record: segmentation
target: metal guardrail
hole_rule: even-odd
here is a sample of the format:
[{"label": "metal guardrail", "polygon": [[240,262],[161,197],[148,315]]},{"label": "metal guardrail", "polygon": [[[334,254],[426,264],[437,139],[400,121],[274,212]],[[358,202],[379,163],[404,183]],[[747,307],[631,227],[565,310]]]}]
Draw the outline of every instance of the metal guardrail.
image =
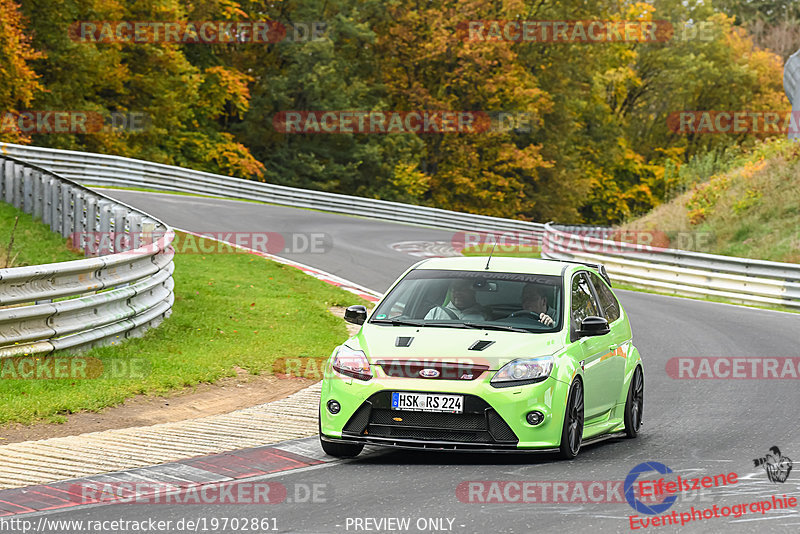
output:
[{"label": "metal guardrail", "polygon": [[639,287],[680,295],[698,297],[716,296],[745,304],[758,305],[776,305],[800,308],[800,265],[707,254],[618,242],[596,237],[594,231],[565,230],[547,222],[542,242],[542,256],[547,258],[582,261],[604,264],[612,279]]},{"label": "metal guardrail", "polygon": [[[121,157],[0,143],[1,152],[30,161],[88,185],[134,187],[261,201],[269,203],[322,210],[406,223],[411,222],[432,227],[475,232],[520,232],[542,242],[542,255],[546,257],[603,263],[613,278],[635,286],[687,296],[717,296],[746,304],[800,307],[800,266],[796,265],[698,253],[621,243],[584,235],[587,228],[559,229],[551,223],[543,224],[467,214],[432,208],[262,183]],[[609,236],[606,229],[592,228],[589,235]]]},{"label": "metal guardrail", "polygon": [[485,232],[525,232],[540,241],[544,224],[470,214],[422,206],[283,186],[236,178],[122,157],[1,143],[1,152],[50,169],[64,176],[87,185],[102,186],[137,187],[163,191],[191,193],[229,198],[253,200],[288,206],[313,209],[405,223],[411,223],[445,229]]},{"label": "metal guardrail", "polygon": [[158,324],[170,314],[174,299],[172,274],[174,269],[173,230],[159,220],[122,203],[88,189],[41,167],[0,154],[0,199],[42,220],[63,237],[69,237],[92,258],[51,264],[0,269],[0,358],[31,354],[42,355],[57,350],[77,351],[139,335]]}]

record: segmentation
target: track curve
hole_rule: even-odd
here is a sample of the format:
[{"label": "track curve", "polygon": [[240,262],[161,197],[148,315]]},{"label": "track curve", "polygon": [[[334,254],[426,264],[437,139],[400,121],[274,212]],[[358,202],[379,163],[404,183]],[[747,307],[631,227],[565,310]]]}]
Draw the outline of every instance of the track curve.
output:
[{"label": "track curve", "polygon": [[[799,357],[800,315],[626,291],[617,292],[631,318],[635,340],[644,358],[646,391],[643,432],[637,440],[612,440],[585,448],[574,462],[562,462],[543,456],[391,452],[349,462],[334,462],[322,468],[283,475],[283,483],[305,481],[327,484],[333,498],[324,504],[282,504],[264,512],[241,506],[207,508],[205,515],[277,516],[279,532],[345,532],[358,530],[348,518],[411,517],[410,533],[419,531],[414,523],[417,518],[451,518],[440,531],[467,532],[519,532],[567,527],[576,531],[629,532],[629,517],[635,512],[626,502],[492,503],[462,502],[455,493],[460,484],[470,481],[622,481],[635,465],[648,461],[662,462],[684,477],[737,472],[740,483],[699,496],[687,494],[672,507],[680,514],[694,507],[730,506],[778,494],[800,497],[800,473],[794,472],[784,484],[769,483],[763,469],[754,467],[753,459],[763,456],[776,444],[787,456],[800,458],[800,421],[796,412],[800,399],[798,380],[675,380],[666,373],[666,360],[677,356],[736,357]],[[256,203],[106,189],[107,194],[152,214],[173,226],[199,232],[240,232],[326,233],[333,244],[325,253],[283,253],[278,255],[316,267],[381,292],[407,267],[420,260],[419,247],[392,247],[395,243],[415,242],[448,243],[454,233],[441,230]],[[800,527],[798,508],[781,512],[695,521],[681,528],[669,525],[665,530],[700,532],[726,530],[746,532],[775,531],[797,532]],[[192,506],[155,506],[145,510],[111,506],[93,510],[90,517],[147,515],[165,519],[183,517]],[[67,517],[89,517],[87,510],[58,514]]]}]

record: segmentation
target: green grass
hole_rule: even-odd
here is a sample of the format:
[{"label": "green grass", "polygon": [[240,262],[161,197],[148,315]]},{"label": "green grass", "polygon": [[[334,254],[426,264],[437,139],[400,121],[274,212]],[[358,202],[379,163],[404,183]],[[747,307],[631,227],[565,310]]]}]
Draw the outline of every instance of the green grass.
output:
[{"label": "green grass", "polygon": [[736,159],[740,166],[715,175],[672,201],[658,207],[646,216],[622,225],[622,230],[661,231],[667,234],[681,232],[690,236],[696,232],[714,237],[702,247],[692,249],[700,252],[783,262],[800,263],[800,183],[797,178],[800,173],[800,144],[782,139],[763,144],[745,160]]},{"label": "green grass", "polygon": [[108,369],[112,360],[141,362],[147,370],[147,377],[136,379],[110,378],[78,380],[0,380],[0,423],[42,420],[57,421],[65,414],[85,410],[94,411],[117,404],[137,394],[162,394],[174,390],[235,375],[234,367],[243,368],[252,374],[271,373],[273,363],[277,358],[302,357],[327,358],[334,346],[348,337],[344,322],[327,311],[330,306],[366,303],[357,296],[311,277],[296,269],[245,253],[204,255],[183,253],[175,258],[175,302],[172,316],[142,338],[132,339],[118,345],[96,348],[81,356],[100,359]]},{"label": "green grass", "polygon": [[[0,268],[33,265],[60,262],[80,259],[84,257],[82,253],[68,249],[67,244],[68,240],[61,238],[59,234],[51,232],[48,226],[34,220],[32,216],[4,202],[0,202]],[[14,241],[10,254],[6,254],[17,215],[19,219],[14,236]],[[7,259],[11,260],[7,266]]]}]

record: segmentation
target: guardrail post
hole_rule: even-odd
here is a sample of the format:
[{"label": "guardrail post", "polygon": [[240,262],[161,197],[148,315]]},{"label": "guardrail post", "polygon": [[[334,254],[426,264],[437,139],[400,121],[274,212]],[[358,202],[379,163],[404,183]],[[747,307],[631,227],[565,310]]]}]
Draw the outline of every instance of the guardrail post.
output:
[{"label": "guardrail post", "polygon": [[62,187],[61,202],[62,206],[61,213],[61,223],[60,234],[65,238],[69,236],[72,232],[74,216],[73,205],[74,188],[71,186]]},{"label": "guardrail post", "polygon": [[[85,199],[83,191],[76,191],[75,194],[74,215],[73,228],[73,236],[78,238],[78,243],[82,243],[85,238],[86,240],[86,230],[87,224],[85,212]],[[73,241],[74,244],[77,241]]]},{"label": "guardrail post", "polygon": [[103,199],[98,202],[99,224],[98,228],[99,236],[98,256],[106,255],[111,253],[113,247],[111,238],[112,204],[110,201]]},{"label": "guardrail post", "polygon": [[51,200],[52,196],[51,191],[52,190],[53,178],[44,174],[42,180],[42,195],[43,199],[42,204],[42,222],[45,224],[50,225],[52,216]]},{"label": "guardrail post", "polygon": [[113,207],[113,220],[114,252],[120,252],[128,250],[128,237],[126,233],[126,217],[128,212],[124,207]]},{"label": "guardrail post", "polygon": [[85,222],[85,229],[86,233],[83,242],[83,249],[85,256],[97,256],[97,237],[98,220],[97,222],[98,211],[97,198],[92,195],[90,195],[85,198],[86,213]]},{"label": "guardrail post", "polygon": [[20,208],[27,214],[33,213],[33,182],[31,176],[34,170],[29,167],[23,167],[20,188],[22,195],[20,199]]},{"label": "guardrail post", "polygon": [[62,222],[61,218],[62,212],[61,190],[62,184],[57,179],[53,178],[50,185],[50,204],[51,216],[49,220],[51,231],[60,233]]},{"label": "guardrail post", "polygon": [[24,198],[23,187],[23,173],[25,169],[23,166],[17,165],[15,167],[13,179],[13,205],[22,211]]},{"label": "guardrail post", "polygon": [[34,171],[32,177],[32,197],[33,203],[32,214],[35,219],[41,219],[43,215],[44,193],[43,183],[44,177],[40,171]]},{"label": "guardrail post", "polygon": [[24,167],[22,170],[22,182],[21,187],[22,191],[21,208],[25,213],[32,214],[33,212],[33,192],[32,173],[32,169],[28,167]]},{"label": "guardrail post", "polygon": [[14,179],[15,166],[16,166],[15,162],[7,161],[4,170],[4,194],[5,202],[13,205]]},{"label": "guardrail post", "polygon": [[141,246],[143,225],[141,216],[132,212],[127,218],[128,220],[128,237],[127,242],[130,250],[135,250]]}]

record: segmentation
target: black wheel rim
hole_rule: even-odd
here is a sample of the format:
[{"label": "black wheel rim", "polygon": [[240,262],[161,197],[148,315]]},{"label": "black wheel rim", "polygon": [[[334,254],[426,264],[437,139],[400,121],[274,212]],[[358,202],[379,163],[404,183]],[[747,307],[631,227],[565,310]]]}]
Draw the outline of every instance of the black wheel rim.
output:
[{"label": "black wheel rim", "polygon": [[569,448],[572,454],[577,454],[580,448],[582,437],[584,403],[581,383],[578,380],[573,387],[570,406],[568,412],[568,430],[567,435]]},{"label": "black wheel rim", "polygon": [[633,378],[632,389],[631,420],[632,426],[635,431],[638,431],[641,426],[643,409],[643,376],[640,368],[637,368]]}]

